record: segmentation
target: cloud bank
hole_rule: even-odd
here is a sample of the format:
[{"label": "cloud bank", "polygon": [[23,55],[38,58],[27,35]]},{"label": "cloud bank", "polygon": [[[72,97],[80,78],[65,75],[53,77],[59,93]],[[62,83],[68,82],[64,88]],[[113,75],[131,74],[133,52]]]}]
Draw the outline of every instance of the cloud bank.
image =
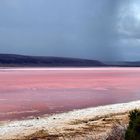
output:
[{"label": "cloud bank", "polygon": [[109,0],[72,0],[68,1],[64,0],[24,0],[0,0],[0,53],[14,53],[32,55],[62,56],[67,57],[75,57],[93,59],[97,59],[105,61],[132,60],[140,60],[140,39],[140,9],[139,11],[140,3],[138,0],[115,0],[117,1]]}]

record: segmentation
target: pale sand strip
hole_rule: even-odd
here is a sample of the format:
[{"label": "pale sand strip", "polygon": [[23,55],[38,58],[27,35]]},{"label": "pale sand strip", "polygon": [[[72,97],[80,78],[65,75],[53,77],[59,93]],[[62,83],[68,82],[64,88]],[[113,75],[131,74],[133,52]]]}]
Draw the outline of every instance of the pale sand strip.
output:
[{"label": "pale sand strip", "polygon": [[134,71],[139,71],[140,69],[139,67],[83,67],[79,68],[75,67],[61,67],[63,68],[59,67],[53,67],[55,68],[51,67],[41,67],[43,68],[39,67],[34,67],[36,68],[30,67],[23,67],[25,68],[18,67],[14,68],[8,67],[10,68],[6,67],[2,67],[1,66],[0,71],[4,72],[2,71],[96,71],[100,70],[101,71],[112,71],[110,70],[119,71],[127,71],[125,70],[129,71],[136,70]]},{"label": "pale sand strip", "polygon": [[24,120],[20,121],[16,121],[5,124],[1,124],[0,129],[0,139],[2,140],[18,138],[25,136],[27,136],[35,132],[36,131],[44,129],[45,130],[52,134],[56,133],[56,130],[60,132],[60,131],[62,132],[65,130],[63,129],[77,127],[76,125],[71,125],[71,122],[77,121],[82,120],[80,121],[86,120],[93,119],[97,117],[101,117],[107,115],[114,114],[118,114],[130,111],[131,110],[136,108],[140,109],[140,101],[135,101],[133,102],[125,103],[110,105],[103,106],[91,108],[84,109],[72,111],[71,112],[53,115],[49,117],[44,117],[37,119]]}]

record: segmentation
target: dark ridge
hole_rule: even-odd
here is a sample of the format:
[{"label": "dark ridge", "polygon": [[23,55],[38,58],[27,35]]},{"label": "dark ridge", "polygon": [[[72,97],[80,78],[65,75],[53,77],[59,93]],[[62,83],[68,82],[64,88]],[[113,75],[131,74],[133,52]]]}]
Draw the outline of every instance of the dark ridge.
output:
[{"label": "dark ridge", "polygon": [[56,57],[39,56],[28,56],[24,55],[10,54],[0,54],[0,66],[2,67],[6,66],[7,67],[27,67],[25,66],[32,67],[97,67],[106,66],[105,64],[99,61],[95,60],[80,59],[76,58],[72,58]]},{"label": "dark ridge", "polygon": [[117,62],[113,62],[109,64],[108,62],[108,66],[112,66],[115,67],[113,66],[117,67],[115,66],[120,67],[140,67],[140,61],[121,61]]}]

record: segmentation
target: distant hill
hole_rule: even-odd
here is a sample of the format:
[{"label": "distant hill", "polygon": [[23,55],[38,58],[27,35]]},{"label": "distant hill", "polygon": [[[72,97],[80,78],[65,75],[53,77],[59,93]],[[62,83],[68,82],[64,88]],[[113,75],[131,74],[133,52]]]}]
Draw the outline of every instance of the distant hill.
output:
[{"label": "distant hill", "polygon": [[97,67],[106,66],[105,64],[99,61],[95,60],[80,59],[74,58],[55,57],[36,56],[17,55],[15,54],[0,54],[0,66],[2,67],[6,66],[7,67],[25,67],[27,66],[32,67],[63,67],[92,67],[99,66]]},{"label": "distant hill", "polygon": [[123,67],[140,67],[140,61],[120,61],[116,62],[104,63],[107,64],[108,66],[112,66]]}]

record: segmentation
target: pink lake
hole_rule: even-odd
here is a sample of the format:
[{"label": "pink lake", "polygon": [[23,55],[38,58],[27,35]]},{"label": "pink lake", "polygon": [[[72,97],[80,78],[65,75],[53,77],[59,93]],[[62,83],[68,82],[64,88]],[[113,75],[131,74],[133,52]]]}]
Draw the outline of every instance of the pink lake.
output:
[{"label": "pink lake", "polygon": [[42,68],[30,69],[26,68],[24,69],[1,69],[0,72],[0,120],[7,120],[20,119],[26,117],[32,116],[36,116],[46,114],[58,113],[72,110],[103,105],[118,103],[132,101],[136,100],[140,100],[140,68],[55,68]]}]

